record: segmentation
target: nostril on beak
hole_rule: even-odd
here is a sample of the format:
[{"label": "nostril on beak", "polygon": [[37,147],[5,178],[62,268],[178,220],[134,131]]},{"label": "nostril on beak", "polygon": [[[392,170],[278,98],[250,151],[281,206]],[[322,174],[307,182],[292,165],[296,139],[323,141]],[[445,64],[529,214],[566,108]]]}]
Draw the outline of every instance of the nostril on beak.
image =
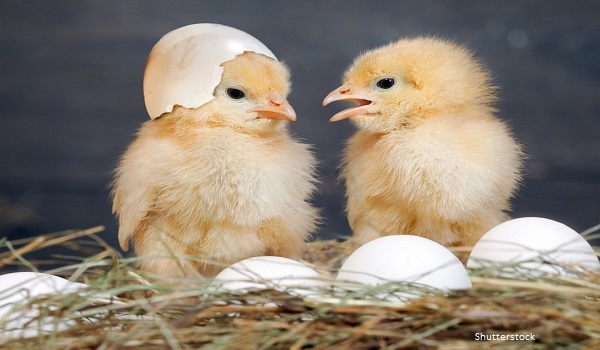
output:
[{"label": "nostril on beak", "polygon": [[269,95],[268,97],[268,101],[269,105],[276,107],[280,107],[281,106],[285,103],[285,99],[279,94],[276,92],[272,90]]},{"label": "nostril on beak", "polygon": [[351,93],[352,91],[352,86],[349,86],[349,84],[345,84],[339,89],[339,93],[343,95],[344,94]]}]

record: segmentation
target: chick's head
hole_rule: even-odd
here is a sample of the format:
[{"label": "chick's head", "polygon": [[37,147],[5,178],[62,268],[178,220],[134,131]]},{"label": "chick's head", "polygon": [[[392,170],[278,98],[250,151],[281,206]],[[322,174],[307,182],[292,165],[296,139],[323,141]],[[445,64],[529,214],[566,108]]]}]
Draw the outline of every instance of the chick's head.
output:
[{"label": "chick's head", "polygon": [[322,103],[326,105],[334,101],[345,100],[353,102],[357,105],[337,113],[329,120],[335,122],[349,117],[358,127],[376,132],[388,132],[393,130],[412,126],[440,111],[449,111],[476,106],[492,109],[491,105],[495,100],[495,88],[487,71],[473,56],[471,52],[461,46],[445,40],[427,37],[421,37],[412,39],[403,39],[373,50],[368,51],[356,58],[344,74],[343,85],[329,94]]},{"label": "chick's head", "polygon": [[295,111],[286,99],[290,90],[290,73],[284,64],[272,58],[253,52],[245,52],[234,59],[223,63],[223,72],[221,80],[214,91],[214,99],[200,108],[207,112],[207,122],[237,129],[243,132],[266,132],[287,127],[281,121],[296,121]]}]

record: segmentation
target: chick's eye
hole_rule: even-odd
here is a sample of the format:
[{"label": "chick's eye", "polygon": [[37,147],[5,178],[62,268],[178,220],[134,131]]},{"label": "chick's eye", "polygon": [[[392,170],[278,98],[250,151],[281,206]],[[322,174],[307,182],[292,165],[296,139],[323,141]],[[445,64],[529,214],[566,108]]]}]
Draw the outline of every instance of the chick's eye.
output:
[{"label": "chick's eye", "polygon": [[382,89],[386,90],[392,88],[395,84],[395,80],[392,78],[384,78],[378,81],[377,80],[376,86]]},{"label": "chick's eye", "polygon": [[227,95],[231,98],[235,100],[237,100],[241,99],[245,97],[245,93],[242,91],[238,89],[234,88],[228,88],[226,91]]}]

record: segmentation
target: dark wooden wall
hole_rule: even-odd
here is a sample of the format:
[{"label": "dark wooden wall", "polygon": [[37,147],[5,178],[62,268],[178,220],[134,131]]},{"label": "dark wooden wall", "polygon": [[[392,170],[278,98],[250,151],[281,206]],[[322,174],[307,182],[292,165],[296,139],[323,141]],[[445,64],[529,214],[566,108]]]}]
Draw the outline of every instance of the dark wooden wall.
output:
[{"label": "dark wooden wall", "polygon": [[325,239],[349,233],[343,210],[343,189],[335,180],[341,147],[353,130],[349,122],[330,124],[326,120],[341,106],[321,107],[320,103],[327,92],[339,85],[341,74],[357,53],[407,35],[429,34],[454,39],[471,47],[493,72],[502,90],[501,116],[508,120],[529,153],[526,181],[514,203],[514,216],[541,216],[559,220],[580,231],[600,222],[600,20],[600,2],[594,1],[449,1],[233,1],[146,1],[139,0],[71,1],[56,0],[31,2],[0,1],[0,235],[15,238],[67,229],[106,225],[104,236],[111,244],[116,244],[116,222],[110,212],[110,201],[107,188],[114,165],[140,124],[147,119],[141,91],[142,74],[148,52],[163,34],[178,27],[196,22],[215,22],[237,27],[259,38],[292,69],[294,88],[290,101],[300,116],[292,128],[297,135],[313,144],[321,160],[322,185],[315,201],[323,210],[326,220],[319,234]]}]

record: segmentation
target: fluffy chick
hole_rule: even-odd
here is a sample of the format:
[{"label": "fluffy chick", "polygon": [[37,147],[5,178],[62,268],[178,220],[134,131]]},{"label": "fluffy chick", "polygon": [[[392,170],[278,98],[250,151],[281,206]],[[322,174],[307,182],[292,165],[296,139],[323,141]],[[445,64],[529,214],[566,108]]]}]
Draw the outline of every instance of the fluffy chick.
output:
[{"label": "fluffy chick", "polygon": [[286,99],[290,88],[288,70],[282,63],[254,52],[247,52],[225,63],[221,81],[214,91],[215,99],[196,109],[187,109],[177,105],[172,112],[144,123],[135,139],[123,156],[117,169],[113,189],[114,197],[113,210],[119,218],[119,243],[127,251],[130,239],[137,255],[143,257],[140,268],[156,275],[175,277],[202,275],[213,276],[229,264],[252,256],[271,255],[299,258],[311,233],[316,227],[318,212],[308,201],[315,187],[315,160],[308,146],[295,140],[288,131],[286,122],[296,120],[296,114]]},{"label": "fluffy chick", "polygon": [[411,234],[431,239],[447,246],[472,245],[489,229],[506,220],[509,203],[520,181],[523,153],[507,125],[495,116],[496,88],[492,85],[490,75],[468,50],[456,44],[435,38],[421,37],[401,40],[367,52],[358,57],[345,73],[343,85],[329,94],[322,104],[340,100],[353,101],[356,106],[337,113],[329,121],[337,121],[349,117],[359,130],[348,140],[343,159],[341,177],[346,183],[347,213],[355,243],[362,244],[382,236],[394,234]]}]

